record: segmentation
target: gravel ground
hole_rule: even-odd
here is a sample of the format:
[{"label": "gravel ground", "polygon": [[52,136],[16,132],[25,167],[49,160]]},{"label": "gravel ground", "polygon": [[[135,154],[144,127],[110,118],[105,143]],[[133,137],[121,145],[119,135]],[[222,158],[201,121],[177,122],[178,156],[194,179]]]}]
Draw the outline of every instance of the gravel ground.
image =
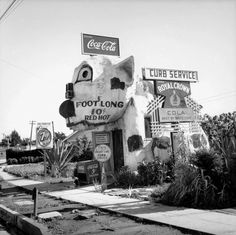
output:
[{"label": "gravel ground", "polygon": [[[174,235],[180,235],[184,233],[174,229],[167,227],[139,222],[130,219],[119,215],[106,213],[97,209],[93,209],[87,206],[77,203],[71,203],[67,201],[54,198],[39,194],[38,203],[38,214],[50,211],[57,211],[61,213],[61,217],[46,219],[37,219],[38,222],[47,226],[53,235],[64,234],[72,235],[79,234],[129,234],[133,235],[140,234],[151,234]],[[0,192],[0,203],[16,211],[29,217],[33,218],[33,208],[34,208],[32,196],[19,189],[19,188],[10,186],[7,182],[1,182],[2,188]]]}]

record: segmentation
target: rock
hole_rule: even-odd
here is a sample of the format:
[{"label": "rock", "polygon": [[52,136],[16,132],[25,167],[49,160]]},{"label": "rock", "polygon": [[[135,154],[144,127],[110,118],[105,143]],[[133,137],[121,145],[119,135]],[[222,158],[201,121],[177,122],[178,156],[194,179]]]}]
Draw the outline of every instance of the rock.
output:
[{"label": "rock", "polygon": [[54,212],[43,213],[38,215],[38,218],[41,219],[49,219],[57,217],[62,217],[62,214],[56,211],[52,211]]},{"label": "rock", "polygon": [[15,201],[14,204],[16,204],[20,206],[28,205],[32,205],[35,203],[33,201],[27,200],[17,200],[19,201]]},{"label": "rock", "polygon": [[78,216],[74,219],[78,220],[83,219],[87,219],[91,218],[96,215],[98,215],[97,211],[94,209],[89,209],[91,210],[86,210],[80,211],[78,212]]}]

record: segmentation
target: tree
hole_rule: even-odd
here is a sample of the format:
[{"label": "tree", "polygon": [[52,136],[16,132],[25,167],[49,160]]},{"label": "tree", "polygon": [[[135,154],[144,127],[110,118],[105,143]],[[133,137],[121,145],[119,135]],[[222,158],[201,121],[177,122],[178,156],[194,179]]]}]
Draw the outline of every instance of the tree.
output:
[{"label": "tree", "polygon": [[16,130],[13,130],[10,135],[11,142],[11,146],[16,146],[17,144],[21,144],[22,141],[20,136]]},{"label": "tree", "polygon": [[218,153],[221,154],[223,160],[224,160],[226,171],[225,175],[229,173],[233,184],[233,186],[236,190],[236,171],[235,173],[236,157],[236,112],[232,112],[234,113],[224,113],[218,116],[214,116],[213,118],[208,115],[205,115],[202,123],[202,127],[208,136],[211,147],[214,150]]},{"label": "tree", "polygon": [[10,142],[10,136],[5,136],[2,140],[0,144],[0,145],[4,147],[8,147]]},{"label": "tree", "polygon": [[22,146],[27,146],[28,145],[30,141],[29,138],[23,138],[22,143],[21,142]]},{"label": "tree", "polygon": [[59,140],[63,140],[67,137],[66,136],[63,132],[54,132],[54,141],[57,142]]}]

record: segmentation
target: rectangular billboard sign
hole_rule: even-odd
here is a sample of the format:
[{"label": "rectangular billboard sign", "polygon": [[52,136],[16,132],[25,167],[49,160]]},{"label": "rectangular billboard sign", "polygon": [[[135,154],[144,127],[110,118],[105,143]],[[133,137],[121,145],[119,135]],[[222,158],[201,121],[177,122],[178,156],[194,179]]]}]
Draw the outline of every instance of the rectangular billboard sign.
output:
[{"label": "rectangular billboard sign", "polygon": [[93,55],[101,55],[120,56],[119,39],[119,38],[110,37],[102,36],[87,34],[82,34],[82,54]]},{"label": "rectangular billboard sign", "polygon": [[196,120],[197,118],[192,109],[190,108],[159,108],[159,119],[160,123],[164,123],[179,122],[191,122]]},{"label": "rectangular billboard sign", "polygon": [[149,68],[142,68],[142,75],[144,80],[149,80],[168,81],[182,81],[197,82],[198,80],[198,72],[196,71],[179,70],[171,69],[150,68]]},{"label": "rectangular billboard sign", "polygon": [[53,129],[52,122],[40,122],[42,123],[37,123],[36,132],[36,148],[41,149],[48,149],[53,148]]}]

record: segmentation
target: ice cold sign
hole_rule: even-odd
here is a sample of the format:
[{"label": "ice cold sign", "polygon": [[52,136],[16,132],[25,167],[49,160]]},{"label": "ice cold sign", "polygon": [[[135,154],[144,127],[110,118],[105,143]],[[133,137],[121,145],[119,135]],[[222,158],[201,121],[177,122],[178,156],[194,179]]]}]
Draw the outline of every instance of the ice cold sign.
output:
[{"label": "ice cold sign", "polygon": [[94,151],[94,156],[97,161],[102,162],[106,162],[108,159],[109,161],[109,159],[111,155],[111,150],[109,146],[105,145],[101,144],[103,145],[100,145],[96,146],[95,150]]}]

